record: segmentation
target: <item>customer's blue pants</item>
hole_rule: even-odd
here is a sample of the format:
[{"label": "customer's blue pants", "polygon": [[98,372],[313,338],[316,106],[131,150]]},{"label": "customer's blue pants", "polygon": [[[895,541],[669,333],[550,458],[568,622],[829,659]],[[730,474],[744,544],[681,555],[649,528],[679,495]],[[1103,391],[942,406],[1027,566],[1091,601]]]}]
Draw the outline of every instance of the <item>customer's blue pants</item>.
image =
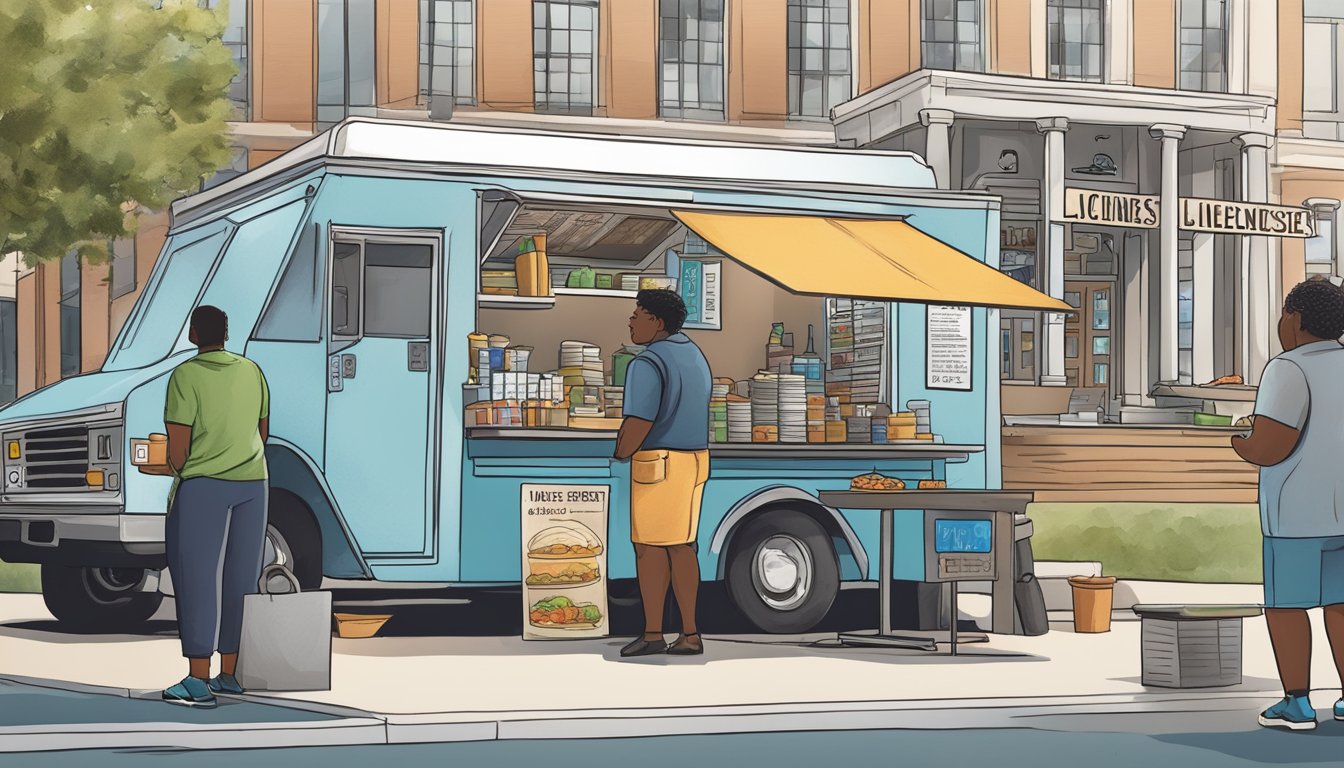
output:
[{"label": "customer's blue pants", "polygon": [[257,592],[264,554],[268,485],[266,481],[231,481],[208,478],[183,479],[176,491],[166,525],[167,558],[176,599],[179,633],[185,658],[210,658],[216,649],[222,654],[237,653],[240,642],[244,596]]}]

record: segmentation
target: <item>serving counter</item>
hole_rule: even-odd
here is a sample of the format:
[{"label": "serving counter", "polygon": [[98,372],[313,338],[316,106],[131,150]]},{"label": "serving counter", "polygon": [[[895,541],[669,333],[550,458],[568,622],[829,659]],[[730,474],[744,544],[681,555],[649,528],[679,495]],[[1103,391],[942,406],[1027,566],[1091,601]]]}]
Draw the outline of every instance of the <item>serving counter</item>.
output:
[{"label": "serving counter", "polygon": [[[783,443],[712,443],[709,447],[712,457],[727,459],[751,459],[756,458],[795,459],[900,460],[965,462],[971,454],[984,452],[984,445],[934,443],[926,441],[907,441],[881,444],[851,444],[833,443],[823,444]],[[466,430],[472,446],[482,445],[479,441],[515,441],[550,443],[561,441],[614,442],[618,436],[616,431],[547,428],[471,427]],[[494,454],[488,447],[468,451],[470,456]],[[550,455],[551,448],[540,448],[540,455]]]}]

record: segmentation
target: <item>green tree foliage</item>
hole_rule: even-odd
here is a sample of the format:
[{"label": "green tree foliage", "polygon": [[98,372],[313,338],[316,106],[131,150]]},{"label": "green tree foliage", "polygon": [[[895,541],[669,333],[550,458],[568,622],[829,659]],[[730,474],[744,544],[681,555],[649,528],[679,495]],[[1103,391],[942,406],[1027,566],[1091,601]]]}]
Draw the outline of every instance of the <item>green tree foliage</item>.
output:
[{"label": "green tree foliage", "polygon": [[21,250],[30,263],[59,258],[76,247],[84,258],[96,261],[106,258],[105,240],[128,235],[135,228],[135,207],[159,209],[175,198],[198,189],[202,179],[229,162],[227,89],[237,70],[222,39],[228,7],[208,10],[195,0],[0,0],[0,254]]}]

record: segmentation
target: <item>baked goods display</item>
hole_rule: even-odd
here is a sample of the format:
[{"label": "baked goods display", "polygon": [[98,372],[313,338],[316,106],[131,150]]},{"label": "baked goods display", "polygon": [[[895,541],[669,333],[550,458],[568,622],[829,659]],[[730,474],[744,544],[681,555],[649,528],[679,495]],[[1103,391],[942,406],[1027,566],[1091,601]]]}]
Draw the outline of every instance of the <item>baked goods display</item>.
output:
[{"label": "baked goods display", "polygon": [[905,489],[905,483],[898,478],[891,478],[875,472],[854,477],[851,481],[850,488],[854,491],[896,491]]},{"label": "baked goods display", "polygon": [[922,490],[947,489],[947,484],[946,480],[920,480],[918,483],[918,489]]},{"label": "baked goods display", "polygon": [[1240,385],[1244,385],[1244,379],[1239,375],[1226,375],[1213,380],[1206,386]]}]

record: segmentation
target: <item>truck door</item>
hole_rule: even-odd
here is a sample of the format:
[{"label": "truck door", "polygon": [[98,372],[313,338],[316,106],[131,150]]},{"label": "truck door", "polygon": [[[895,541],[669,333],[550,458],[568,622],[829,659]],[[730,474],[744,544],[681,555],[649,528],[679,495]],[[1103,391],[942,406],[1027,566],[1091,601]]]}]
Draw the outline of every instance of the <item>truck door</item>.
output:
[{"label": "truck door", "polygon": [[329,328],[325,477],[363,554],[370,559],[421,559],[435,555],[433,531],[437,477],[437,372],[438,282],[441,272],[442,237],[385,230],[333,230],[330,243]]}]

